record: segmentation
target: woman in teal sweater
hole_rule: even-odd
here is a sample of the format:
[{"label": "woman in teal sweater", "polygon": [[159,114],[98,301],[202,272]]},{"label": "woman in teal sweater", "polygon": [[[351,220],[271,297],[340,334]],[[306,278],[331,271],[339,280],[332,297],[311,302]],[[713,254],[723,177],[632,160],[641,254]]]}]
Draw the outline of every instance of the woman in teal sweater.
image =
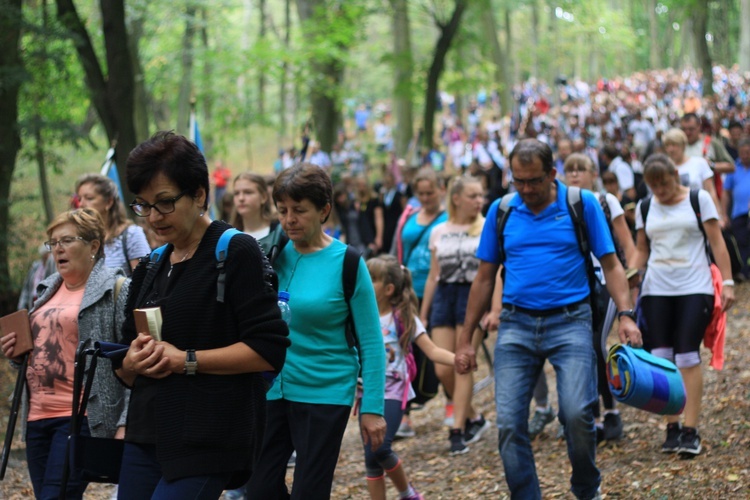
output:
[{"label": "woman in teal sweater", "polygon": [[386,426],[382,416],[384,407],[385,357],[374,290],[366,267],[360,259],[351,307],[359,348],[349,347],[345,332],[349,311],[344,295],[342,282],[343,262],[347,246],[323,233],[322,226],[331,212],[332,188],[329,176],[316,165],[302,164],[284,171],[275,182],[273,193],[281,224],[293,244],[287,244],[275,262],[280,291],[289,291],[292,317],[289,327],[291,343],[284,366],[268,393],[268,418],[261,454],[247,488],[248,498],[278,499],[290,497],[285,481],[287,459],[295,449],[297,454],[291,498],[320,499],[329,498],[339,450],[354,399],[358,374],[363,380],[362,429],[364,440],[375,450],[382,444]]}]

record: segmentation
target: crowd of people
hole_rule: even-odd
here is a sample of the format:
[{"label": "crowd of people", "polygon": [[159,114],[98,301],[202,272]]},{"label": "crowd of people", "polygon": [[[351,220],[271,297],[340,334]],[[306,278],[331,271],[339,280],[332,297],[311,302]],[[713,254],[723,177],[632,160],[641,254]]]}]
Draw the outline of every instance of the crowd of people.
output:
[{"label": "crowd of people", "polygon": [[[330,153],[306,135],[301,150],[282,150],[271,176],[246,171],[232,178],[222,163],[211,176],[205,159],[193,143],[174,133],[160,132],[131,151],[126,167],[131,210],[141,224],[129,223],[115,184],[105,176],[83,175],[74,186],[78,207],[57,217],[47,228],[48,240],[28,275],[19,307],[29,308],[34,347],[26,376],[30,388],[24,417],[29,471],[37,498],[58,497],[71,413],[73,358],[77,342],[91,338],[126,344],[125,355],[99,368],[84,433],[125,439],[118,498],[218,498],[224,490],[227,498],[329,498],[345,427],[353,412],[358,416],[363,446],[363,472],[371,499],[386,498],[386,475],[404,499],[423,498],[408,476],[408,457],[399,457],[391,447],[393,439],[419,436],[410,419],[418,354],[432,361],[444,395],[447,454],[465,454],[492,426],[471,402],[476,353],[487,329],[499,329],[494,354],[496,421],[505,476],[512,498],[542,498],[530,442],[557,418],[572,467],[571,492],[580,499],[600,498],[602,479],[596,464],[597,442],[623,439],[623,424],[604,371],[609,334],[615,324],[619,342],[640,346],[678,366],[686,386],[685,414],[668,416],[662,452],[693,458],[702,452],[699,429],[703,383],[699,348],[715,307],[725,311],[734,303],[733,282],[750,278],[750,150],[748,100],[739,74],[716,68],[713,98],[703,98],[699,75],[693,72],[651,71],[612,81],[559,83],[550,87],[530,80],[515,90],[516,108],[503,119],[493,96],[481,92],[460,117],[453,101],[442,106],[439,135],[428,149],[418,134],[405,158],[394,156],[387,107],[374,120],[367,106],[357,108],[353,134],[343,133]],[[159,306],[163,319],[161,335],[137,330],[132,310]],[[372,166],[355,145],[370,139],[384,163]],[[557,410],[548,395],[544,363],[553,365],[557,382]],[[87,485],[72,472],[65,496],[80,499]],[[12,355],[16,333],[0,338],[5,356]],[[282,291],[292,313],[283,317],[276,303]],[[217,247],[228,234],[230,240],[218,266]],[[714,261],[721,285],[717,295],[710,263]],[[285,481],[288,466],[294,466],[292,488]],[[212,202],[221,221],[208,216]],[[570,208],[580,202],[580,221]]]}]

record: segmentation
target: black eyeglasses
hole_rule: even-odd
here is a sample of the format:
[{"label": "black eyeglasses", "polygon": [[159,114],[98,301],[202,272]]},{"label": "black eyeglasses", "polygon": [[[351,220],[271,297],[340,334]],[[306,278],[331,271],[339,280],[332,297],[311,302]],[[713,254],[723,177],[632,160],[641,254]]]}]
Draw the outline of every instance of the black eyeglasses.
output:
[{"label": "black eyeglasses", "polygon": [[187,193],[187,189],[178,195],[172,198],[160,200],[152,204],[141,202],[137,202],[135,201],[129,205],[135,214],[140,217],[146,217],[150,215],[152,208],[156,209],[160,214],[164,215],[169,214],[175,211],[175,203]]},{"label": "black eyeglasses", "polygon": [[67,248],[71,245],[76,241],[86,241],[83,237],[77,236],[67,236],[57,240],[51,240],[44,242],[44,246],[50,251],[53,251],[58,244],[63,248]]},{"label": "black eyeglasses", "polygon": [[515,179],[515,178],[511,181],[514,185],[518,187],[522,187],[526,186],[533,187],[540,186],[545,180],[548,176],[544,175],[539,177],[527,179]]}]

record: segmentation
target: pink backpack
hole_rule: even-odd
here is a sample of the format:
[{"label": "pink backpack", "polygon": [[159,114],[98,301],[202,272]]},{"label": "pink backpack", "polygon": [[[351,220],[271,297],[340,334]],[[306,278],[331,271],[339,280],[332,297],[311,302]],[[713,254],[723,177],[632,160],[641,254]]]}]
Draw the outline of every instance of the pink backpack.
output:
[{"label": "pink backpack", "polygon": [[[405,359],[407,370],[407,378],[402,398],[402,409],[406,408],[408,401],[409,390],[412,382],[416,377],[418,368],[410,344],[408,352],[405,355]],[[395,310],[393,313],[397,332],[397,337],[400,341],[402,335],[406,332],[403,331],[403,325]]]}]

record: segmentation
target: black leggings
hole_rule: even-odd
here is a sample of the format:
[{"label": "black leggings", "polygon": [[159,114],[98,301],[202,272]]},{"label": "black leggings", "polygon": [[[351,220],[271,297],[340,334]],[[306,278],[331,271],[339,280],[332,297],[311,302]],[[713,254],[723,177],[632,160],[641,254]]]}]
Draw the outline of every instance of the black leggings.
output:
[{"label": "black leggings", "polygon": [[646,327],[642,333],[644,346],[649,351],[658,348],[674,348],[674,355],[692,352],[699,352],[705,331],[711,319],[714,299],[712,295],[695,294],[679,296],[642,296],[641,301],[641,306],[645,321]]}]

